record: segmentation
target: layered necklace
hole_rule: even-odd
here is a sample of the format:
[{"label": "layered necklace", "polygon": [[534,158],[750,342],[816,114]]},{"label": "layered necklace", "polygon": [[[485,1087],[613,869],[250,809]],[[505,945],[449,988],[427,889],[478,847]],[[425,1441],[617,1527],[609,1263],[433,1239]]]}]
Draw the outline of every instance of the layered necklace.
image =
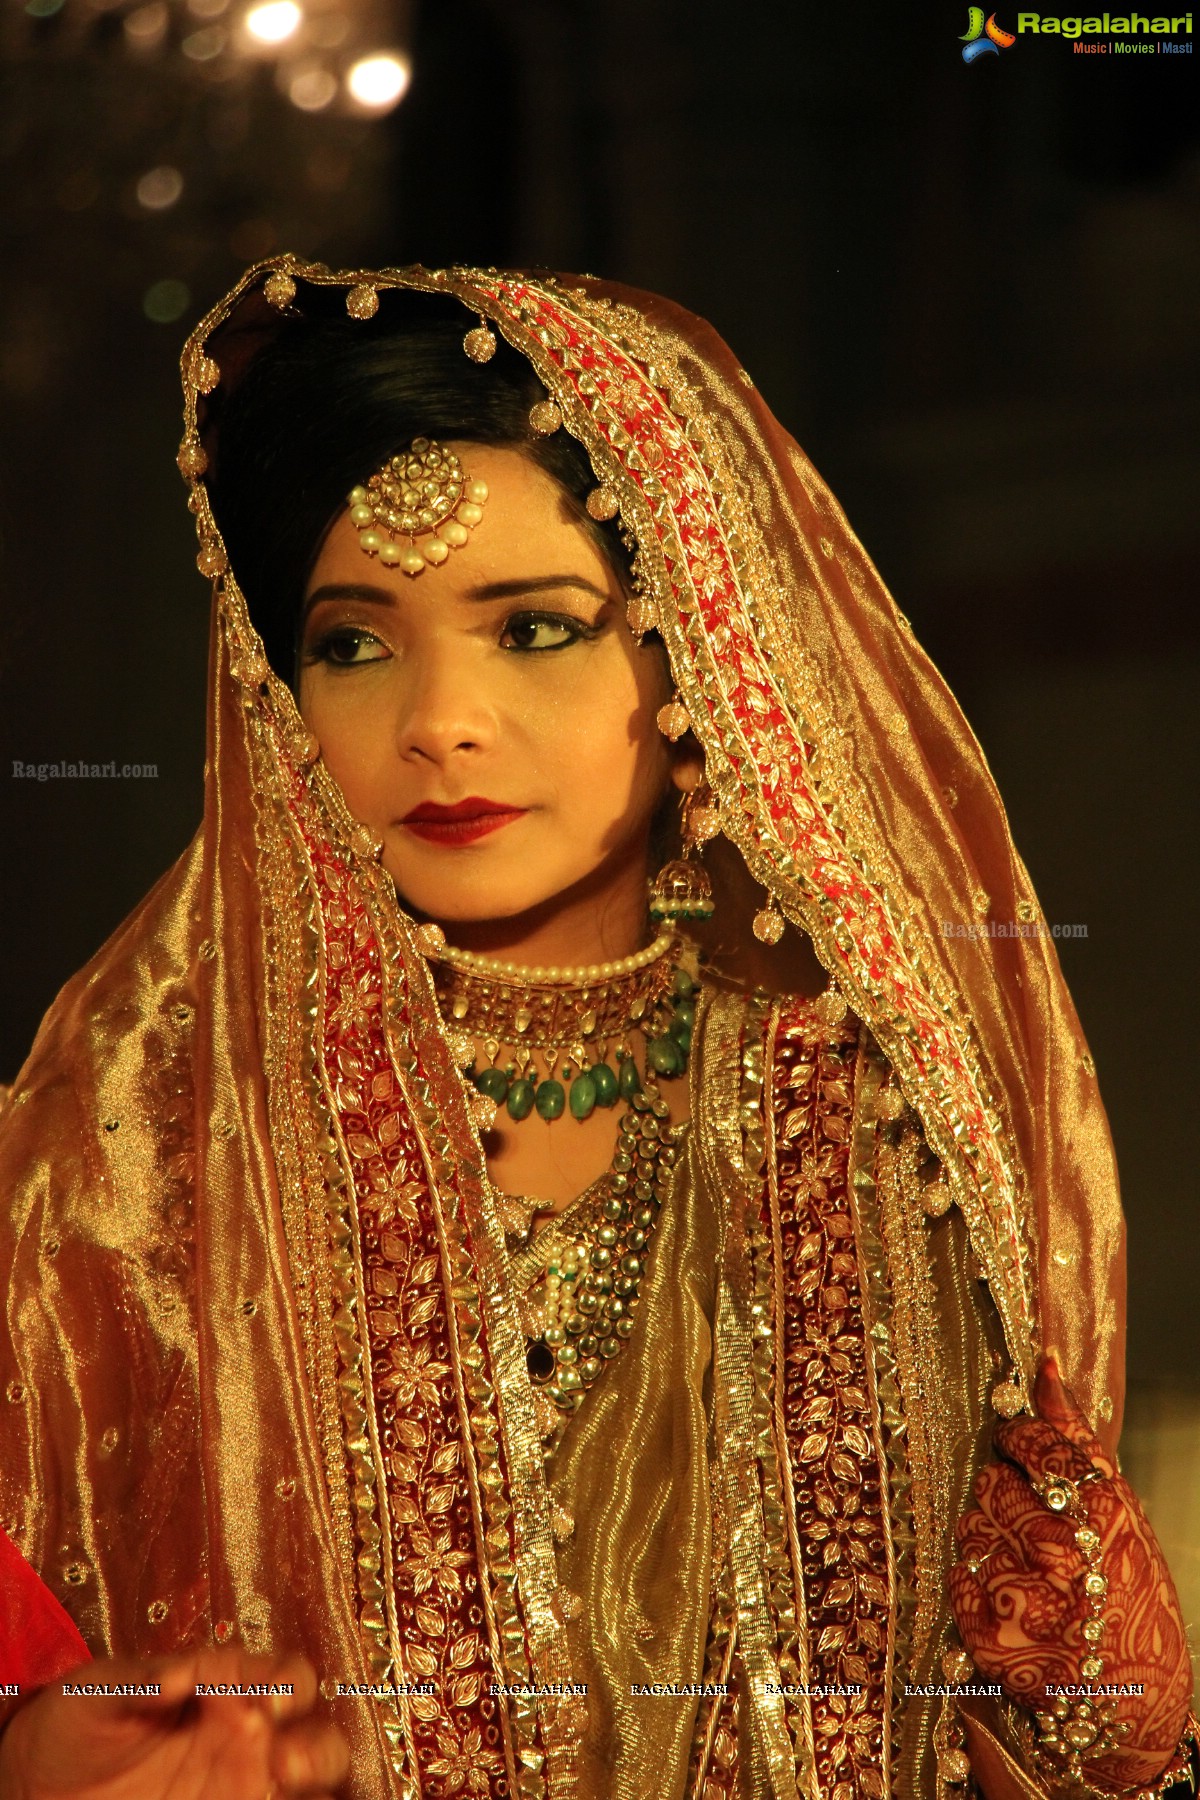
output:
[{"label": "layered necklace", "polygon": [[612,1166],[603,1178],[534,1236],[538,1203],[498,1193],[499,1208],[511,1245],[510,1268],[516,1287],[527,1286],[522,1305],[529,1371],[538,1393],[544,1436],[552,1440],[630,1338],[659,1214],[669,1191],[678,1149],[659,1082],[682,1077],[687,1071],[698,990],[695,952],[672,930],[626,959],[576,968],[530,968],[453,948],[427,926],[421,934],[454,1052],[473,1086],[477,1121],[486,1132],[503,1106],[516,1124],[535,1113],[546,1121],[587,1118],[595,1109],[624,1104]]}]

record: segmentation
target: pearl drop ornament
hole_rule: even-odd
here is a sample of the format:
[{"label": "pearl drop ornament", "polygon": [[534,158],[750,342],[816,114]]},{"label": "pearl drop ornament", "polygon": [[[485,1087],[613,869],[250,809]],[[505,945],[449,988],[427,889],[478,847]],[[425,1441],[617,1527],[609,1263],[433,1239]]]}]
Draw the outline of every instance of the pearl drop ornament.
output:
[{"label": "pearl drop ornament", "polygon": [[691,720],[687,710],[676,697],[659,709],[656,715],[656,723],[660,732],[672,742],[678,741],[691,728]]},{"label": "pearl drop ornament", "polygon": [[394,540],[386,539],[381,545],[379,553],[380,562],[386,566],[394,566],[401,562],[403,553],[400,546]]},{"label": "pearl drop ornament", "polygon": [[603,522],[610,520],[616,516],[619,510],[619,501],[613,489],[604,483],[589,492],[585,503],[588,514],[596,521]]},{"label": "pearl drop ornament", "polygon": [[453,548],[461,548],[468,540],[468,532],[465,526],[455,519],[445,521],[440,530],[440,535],[443,541]]},{"label": "pearl drop ornament", "polygon": [[219,384],[220,376],[219,367],[215,360],[200,352],[194,360],[192,367],[192,380],[199,392],[206,395],[214,391]]},{"label": "pearl drop ornament", "polygon": [[558,430],[562,422],[560,409],[552,400],[546,399],[535,404],[529,411],[529,423],[534,432],[542,436],[550,436]]},{"label": "pearl drop ornament", "polygon": [[488,484],[481,479],[473,479],[466,484],[464,491],[465,499],[476,505],[481,506],[486,502],[489,493]]},{"label": "pearl drop ornament", "polygon": [[435,537],[428,541],[423,548],[426,561],[432,565],[439,566],[447,560],[451,549],[441,538]]},{"label": "pearl drop ornament", "polygon": [[761,942],[767,945],[777,944],[783,935],[785,928],[785,921],[782,915],[771,907],[767,907],[760,910],[753,918],[752,929],[754,936]]},{"label": "pearl drop ornament", "polygon": [[497,343],[495,335],[486,324],[482,323],[466,333],[463,340],[463,348],[467,356],[473,361],[480,364],[490,361],[496,353]]},{"label": "pearl drop ornament", "polygon": [[361,532],[359,538],[359,542],[362,549],[371,554],[377,554],[383,541],[380,533],[372,527]]},{"label": "pearl drop ornament", "polygon": [[364,282],[356,285],[349,290],[346,296],[346,309],[351,318],[362,321],[372,318],[379,311],[379,294],[372,284]]},{"label": "pearl drop ornament", "polygon": [[294,300],[297,290],[295,281],[285,272],[277,270],[267,277],[263,287],[264,296],[271,305],[281,310],[287,307]]}]

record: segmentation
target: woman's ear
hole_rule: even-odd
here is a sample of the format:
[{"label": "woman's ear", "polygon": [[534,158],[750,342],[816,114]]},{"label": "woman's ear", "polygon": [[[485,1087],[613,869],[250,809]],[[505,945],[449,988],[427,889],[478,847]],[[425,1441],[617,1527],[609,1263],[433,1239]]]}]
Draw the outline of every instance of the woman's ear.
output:
[{"label": "woman's ear", "polygon": [[672,747],[671,781],[682,793],[689,793],[695,790],[704,778],[705,766],[703,751],[690,731]]}]

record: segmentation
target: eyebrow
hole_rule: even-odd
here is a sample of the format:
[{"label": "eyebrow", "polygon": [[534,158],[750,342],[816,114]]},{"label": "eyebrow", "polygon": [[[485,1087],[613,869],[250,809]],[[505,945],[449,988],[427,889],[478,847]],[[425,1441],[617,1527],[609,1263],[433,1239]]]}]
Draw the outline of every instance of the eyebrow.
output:
[{"label": "eyebrow", "polygon": [[[583,591],[606,603],[613,603],[613,596],[581,575],[564,573],[529,579],[521,578],[483,584],[467,590],[464,597],[471,602],[488,602],[570,588]],[[388,606],[395,606],[395,594],[391,589],[363,583],[329,583],[321,586],[306,598],[302,612],[301,623],[316,605],[324,601],[348,600]]]}]

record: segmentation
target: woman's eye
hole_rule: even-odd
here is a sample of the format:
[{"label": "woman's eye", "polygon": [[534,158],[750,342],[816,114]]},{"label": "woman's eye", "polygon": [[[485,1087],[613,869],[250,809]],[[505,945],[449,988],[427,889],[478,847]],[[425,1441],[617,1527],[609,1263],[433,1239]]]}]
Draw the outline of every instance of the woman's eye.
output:
[{"label": "woman's eye", "polygon": [[380,640],[371,633],[361,629],[350,627],[338,627],[321,636],[310,648],[306,660],[312,663],[325,662],[338,667],[349,667],[380,659],[390,654]]},{"label": "woman's eye", "polygon": [[595,633],[580,620],[545,614],[523,614],[513,616],[507,621],[500,641],[502,647],[525,651],[538,651],[559,649]]}]

